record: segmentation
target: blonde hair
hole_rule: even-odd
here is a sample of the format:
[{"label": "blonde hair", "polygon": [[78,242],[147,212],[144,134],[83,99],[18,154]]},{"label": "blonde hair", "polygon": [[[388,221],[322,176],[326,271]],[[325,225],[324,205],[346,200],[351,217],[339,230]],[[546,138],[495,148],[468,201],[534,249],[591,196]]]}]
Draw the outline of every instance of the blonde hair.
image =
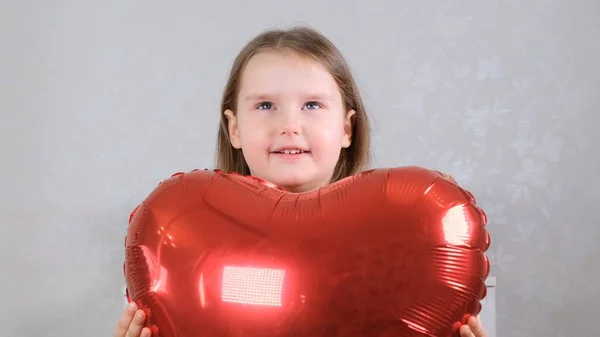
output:
[{"label": "blonde hair", "polygon": [[230,72],[229,78],[224,90],[221,105],[221,114],[216,153],[216,167],[225,172],[234,172],[244,175],[251,173],[240,149],[236,149],[231,145],[228,128],[228,121],[223,112],[229,109],[236,114],[237,101],[242,73],[251,58],[260,51],[286,49],[291,50],[303,56],[311,57],[321,63],[330,73],[335,80],[340,89],[346,111],[354,110],[355,114],[351,117],[352,131],[351,146],[342,149],[332,178],[333,182],[358,173],[368,167],[370,160],[370,127],[366,111],[359,90],[348,65],[341,53],[327,38],[312,28],[304,27],[296,27],[286,30],[271,30],[261,33],[249,42],[245,46],[237,56]]}]

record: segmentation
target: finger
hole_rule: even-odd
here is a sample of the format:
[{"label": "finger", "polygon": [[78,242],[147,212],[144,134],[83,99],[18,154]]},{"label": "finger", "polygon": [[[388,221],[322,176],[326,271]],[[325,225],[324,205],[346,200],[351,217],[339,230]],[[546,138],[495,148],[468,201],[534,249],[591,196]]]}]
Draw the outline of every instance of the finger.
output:
[{"label": "finger", "polygon": [[126,335],[127,331],[137,309],[137,306],[135,302],[130,302],[123,313],[118,322],[114,332],[114,337],[123,337]]},{"label": "finger", "polygon": [[460,337],[476,337],[470,328],[469,325],[462,325],[459,331],[460,333]]},{"label": "finger", "polygon": [[133,321],[131,322],[129,326],[126,334],[125,337],[139,337],[141,336],[145,321],[145,315],[143,311],[141,310],[137,310],[134,317]]},{"label": "finger", "polygon": [[452,325],[452,337],[459,337],[460,335],[460,333],[459,332],[462,325],[462,324],[459,320]]},{"label": "finger", "polygon": [[149,328],[145,327],[146,328],[143,328],[141,333],[140,336],[141,337],[151,337],[151,330]]},{"label": "finger", "polygon": [[468,324],[473,333],[476,337],[487,337],[487,333],[480,321],[476,316],[472,316],[468,321]]}]

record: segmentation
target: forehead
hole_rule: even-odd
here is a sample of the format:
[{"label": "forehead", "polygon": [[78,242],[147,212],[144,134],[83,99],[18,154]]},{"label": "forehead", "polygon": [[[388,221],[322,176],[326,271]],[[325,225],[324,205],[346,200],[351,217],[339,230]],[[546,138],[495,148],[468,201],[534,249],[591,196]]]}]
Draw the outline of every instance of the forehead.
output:
[{"label": "forehead", "polygon": [[319,62],[307,56],[303,56],[291,51],[271,51],[261,52],[255,55],[250,59],[241,76],[240,87],[240,94],[241,98],[248,95],[267,95],[306,94],[315,95],[340,96],[339,88],[330,72]]}]

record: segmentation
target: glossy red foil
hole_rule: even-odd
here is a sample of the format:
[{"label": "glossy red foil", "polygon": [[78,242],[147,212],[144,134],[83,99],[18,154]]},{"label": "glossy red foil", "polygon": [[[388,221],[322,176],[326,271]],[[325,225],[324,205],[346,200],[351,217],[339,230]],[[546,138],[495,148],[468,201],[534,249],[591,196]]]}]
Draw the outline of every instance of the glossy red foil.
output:
[{"label": "glossy red foil", "polygon": [[490,244],[484,212],[478,208],[472,195],[438,172],[416,167],[400,167],[367,171],[311,192],[290,193],[258,179],[216,171],[200,170],[177,174],[160,184],[137,209],[131,220],[126,241],[125,270],[129,294],[148,315],[147,326],[151,327],[155,336],[168,337],[375,337],[452,336],[452,324],[461,321],[465,314],[478,315],[486,291],[485,280],[489,272],[489,262],[485,254]]}]

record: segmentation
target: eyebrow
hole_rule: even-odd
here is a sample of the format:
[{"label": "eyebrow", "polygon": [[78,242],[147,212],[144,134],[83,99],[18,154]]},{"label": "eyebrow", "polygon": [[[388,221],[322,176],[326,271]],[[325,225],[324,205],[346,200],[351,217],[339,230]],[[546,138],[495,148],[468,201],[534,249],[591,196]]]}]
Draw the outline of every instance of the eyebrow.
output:
[{"label": "eyebrow", "polygon": [[[329,95],[317,94],[303,94],[302,96],[308,101],[330,101],[334,99]],[[250,101],[269,100],[273,99],[273,95],[263,94],[250,94],[246,96],[245,96],[243,100],[246,101]]]},{"label": "eyebrow", "polygon": [[251,95],[247,95],[244,99],[244,101],[252,101],[265,100],[269,99],[269,97],[268,95],[258,94],[249,94]]}]

